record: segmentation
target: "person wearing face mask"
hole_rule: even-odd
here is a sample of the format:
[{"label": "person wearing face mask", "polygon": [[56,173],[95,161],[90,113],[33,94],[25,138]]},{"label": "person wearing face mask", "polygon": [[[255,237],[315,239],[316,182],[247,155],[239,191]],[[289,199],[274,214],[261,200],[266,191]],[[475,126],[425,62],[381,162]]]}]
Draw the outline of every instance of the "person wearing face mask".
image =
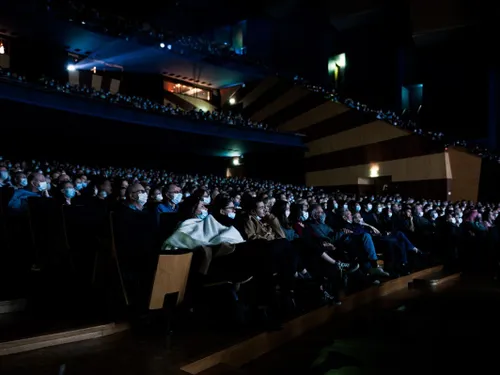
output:
[{"label": "person wearing face mask", "polygon": [[0,187],[4,187],[11,186],[10,177],[10,175],[6,167],[4,166],[0,166]]},{"label": "person wearing face mask", "polygon": [[8,210],[10,214],[17,215],[27,214],[28,210],[28,198],[35,197],[39,197],[50,198],[47,189],[47,183],[43,174],[39,173],[32,173],[28,178],[28,183],[26,187],[20,189],[16,189],[13,194],[7,205]]},{"label": "person wearing face mask", "polygon": [[390,232],[382,233],[379,229],[364,222],[363,218],[359,213],[355,213],[352,220],[355,227],[354,233],[368,233],[371,235],[376,247],[382,249],[384,256],[384,264],[385,268],[392,275],[397,277],[409,274],[409,268],[408,259],[409,254],[421,254],[420,250],[412,244],[403,232],[395,230]]},{"label": "person wearing face mask", "polygon": [[13,187],[16,189],[22,189],[27,187],[28,185],[28,180],[26,176],[23,172],[16,172],[15,177],[14,175]]},{"label": "person wearing face mask", "polygon": [[175,184],[171,183],[164,187],[162,191],[164,199],[162,203],[157,206],[157,211],[159,214],[164,213],[170,213],[177,212],[180,204],[183,198],[182,189]]},{"label": "person wearing face mask", "polygon": [[[378,215],[379,211],[377,210],[373,210],[373,205],[371,201],[363,204],[363,210],[361,211],[361,215],[364,222],[374,227],[378,227],[379,225]],[[380,205],[380,212],[382,211],[382,207]]]},{"label": "person wearing face mask", "polygon": [[236,208],[234,203],[230,196],[226,194],[219,194],[214,200],[213,207],[211,207],[211,212],[215,219],[220,223],[225,226],[230,227],[235,225],[236,213]]},{"label": "person wearing face mask", "polygon": [[63,205],[69,206],[72,204],[72,200],[76,195],[76,188],[75,190],[73,183],[64,181],[60,183],[59,190],[61,194],[61,197],[63,201]]},{"label": "person wearing face mask", "polygon": [[446,271],[452,273],[458,272],[460,269],[459,258],[461,243],[461,231],[457,222],[457,219],[453,212],[446,213],[445,220],[439,228],[439,246],[443,256],[443,265]]},{"label": "person wearing face mask", "polygon": [[243,230],[248,241],[272,257],[272,261],[265,265],[260,265],[268,267],[268,273],[273,272],[278,273],[280,283],[283,293],[283,297],[289,301],[293,299],[293,287],[296,273],[299,271],[299,256],[296,248],[288,241],[277,217],[269,212],[262,199],[255,198],[247,203],[245,207],[247,214],[243,221]]},{"label": "person wearing face mask", "polygon": [[287,240],[296,248],[299,255],[299,270],[296,274],[296,277],[302,279],[311,279],[311,276],[306,268],[310,261],[309,252],[304,248],[303,243],[298,235],[293,228],[289,219],[291,211],[291,207],[289,202],[280,200],[274,204],[271,210],[271,214],[275,216],[278,220]]}]

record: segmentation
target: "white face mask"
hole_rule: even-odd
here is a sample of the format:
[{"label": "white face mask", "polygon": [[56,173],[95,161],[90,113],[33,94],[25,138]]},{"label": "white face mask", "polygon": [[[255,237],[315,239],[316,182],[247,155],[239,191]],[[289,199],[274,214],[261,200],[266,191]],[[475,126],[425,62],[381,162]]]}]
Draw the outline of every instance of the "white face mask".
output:
[{"label": "white face mask", "polygon": [[163,199],[163,198],[161,194],[157,194],[155,198],[157,202],[161,202]]},{"label": "white face mask", "polygon": [[285,216],[288,218],[290,215],[290,210],[286,210],[285,212]]},{"label": "white face mask", "polygon": [[450,221],[452,224],[456,224],[456,218],[452,217],[451,219],[450,217]]},{"label": "white face mask", "polygon": [[438,216],[438,214],[437,213],[433,213],[432,216],[432,218],[436,219]]},{"label": "white face mask", "polygon": [[198,219],[204,220],[208,215],[208,210],[204,209],[205,210],[201,210],[200,214],[197,215]]},{"label": "white face mask", "polygon": [[463,219],[459,217],[457,221],[458,221],[458,224],[461,224],[463,220]]},{"label": "white face mask", "polygon": [[343,205],[344,210],[347,210],[348,209],[348,205],[346,204]]},{"label": "white face mask", "polygon": [[378,207],[377,210],[378,213],[381,213],[382,211],[382,207]]},{"label": "white face mask", "polygon": [[302,220],[304,221],[308,220],[309,216],[309,212],[307,211],[303,211],[301,217]]},{"label": "white face mask", "polygon": [[25,187],[28,185],[28,181],[27,178],[22,178],[20,181],[20,186]]},{"label": "white face mask", "polygon": [[47,190],[47,182],[43,181],[44,182],[40,182],[38,186],[38,190],[42,192],[43,191]]},{"label": "white face mask", "polygon": [[180,203],[183,197],[183,194],[181,193],[175,193],[172,199],[172,203],[174,203],[176,205]]},{"label": "white face mask", "polygon": [[392,212],[389,212],[388,215],[388,217],[392,217]]},{"label": "white face mask", "polygon": [[419,217],[422,217],[423,215],[423,211],[419,211],[418,214]]},{"label": "white face mask", "polygon": [[231,219],[235,219],[236,215],[236,213],[234,212],[230,212],[226,215]]},{"label": "white face mask", "polygon": [[367,207],[368,210],[372,210],[372,204],[368,204]]},{"label": "white face mask", "polygon": [[209,205],[211,202],[211,198],[209,197],[205,197],[204,196],[203,201],[205,205]]},{"label": "white face mask", "polygon": [[146,204],[148,200],[148,196],[147,193],[140,193],[139,195],[138,193],[137,202],[142,206]]}]

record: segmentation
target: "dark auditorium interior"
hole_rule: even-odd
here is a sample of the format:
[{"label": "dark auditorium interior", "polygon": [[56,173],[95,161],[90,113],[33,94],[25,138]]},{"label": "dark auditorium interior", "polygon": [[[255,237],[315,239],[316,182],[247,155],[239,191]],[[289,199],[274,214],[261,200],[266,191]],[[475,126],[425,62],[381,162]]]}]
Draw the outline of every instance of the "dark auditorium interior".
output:
[{"label": "dark auditorium interior", "polygon": [[497,39],[496,10],[470,0],[368,0],[308,2],[302,0],[236,1],[167,0],[161,3],[146,0],[132,4],[111,0],[20,0],[2,3],[0,17],[0,374],[4,375],[163,374],[186,375],[260,375],[283,373],[321,375],[483,373],[496,366],[496,347],[487,342],[500,336],[500,194],[496,179],[500,177],[500,64],[493,47]]}]

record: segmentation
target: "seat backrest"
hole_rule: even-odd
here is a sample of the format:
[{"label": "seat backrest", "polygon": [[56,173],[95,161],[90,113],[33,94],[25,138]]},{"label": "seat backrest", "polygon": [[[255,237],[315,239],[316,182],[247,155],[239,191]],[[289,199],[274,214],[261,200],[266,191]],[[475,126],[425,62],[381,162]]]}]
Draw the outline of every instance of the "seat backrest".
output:
[{"label": "seat backrest", "polygon": [[159,217],[159,221],[160,233],[162,239],[166,239],[172,235],[176,229],[179,223],[178,214],[176,213],[161,213]]},{"label": "seat backrest", "polygon": [[152,310],[162,309],[164,305],[165,296],[169,294],[178,293],[176,304],[178,305],[183,301],[187,285],[190,268],[193,254],[190,251],[189,253],[177,254],[163,254],[158,257],[158,263],[155,275],[150,298],[149,309]]}]

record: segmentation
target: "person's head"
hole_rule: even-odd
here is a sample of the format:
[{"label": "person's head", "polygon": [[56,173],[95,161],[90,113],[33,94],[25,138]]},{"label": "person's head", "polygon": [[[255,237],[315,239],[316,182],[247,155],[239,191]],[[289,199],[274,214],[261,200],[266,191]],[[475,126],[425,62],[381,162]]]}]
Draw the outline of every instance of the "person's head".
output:
[{"label": "person's head", "polygon": [[204,201],[197,196],[193,195],[185,199],[179,206],[179,220],[184,221],[190,219],[199,219],[204,220],[208,215],[208,211],[205,206]]},{"label": "person's head", "polygon": [[16,173],[14,176],[14,182],[15,186],[19,188],[23,188],[27,186],[28,184],[28,180],[26,174],[22,172],[16,172]]},{"label": "person's head", "polygon": [[349,223],[352,223],[353,219],[353,217],[351,211],[347,210],[344,210],[342,214],[342,218]]},{"label": "person's head", "polygon": [[141,210],[148,201],[148,195],[145,188],[139,183],[134,183],[127,188],[126,193],[126,197],[128,202]]},{"label": "person's head", "polygon": [[62,181],[59,185],[59,190],[62,195],[66,200],[70,200],[75,197],[76,193],[76,191],[73,184],[69,181]]},{"label": "person's head", "polygon": [[151,201],[158,202],[162,202],[163,200],[163,196],[161,190],[162,189],[156,188],[152,189],[151,189],[149,193],[149,198]]},{"label": "person's head", "polygon": [[0,181],[4,181],[8,180],[10,176],[9,177],[9,172],[6,166],[0,166]]},{"label": "person's head", "polygon": [[377,203],[376,209],[376,213],[379,214],[383,212],[384,207],[383,205],[379,203],[378,205]]},{"label": "person's head", "polygon": [[181,187],[175,184],[167,184],[163,189],[163,194],[166,200],[174,205],[178,205],[182,200],[183,196]]},{"label": "person's head", "polygon": [[277,200],[271,209],[271,213],[277,218],[281,225],[283,227],[288,229],[290,227],[289,220],[290,215],[291,211],[290,209],[290,205],[287,201],[281,200]]},{"label": "person's head", "polygon": [[363,219],[360,213],[356,213],[352,216],[352,220],[353,222],[358,224],[363,223]]},{"label": "person's head", "polygon": [[111,195],[112,191],[112,185],[110,180],[106,179],[102,179],[96,183],[97,193],[97,195],[100,199],[104,199]]},{"label": "person's head", "polygon": [[236,211],[234,202],[229,195],[225,194],[219,194],[214,200],[213,204],[212,211],[215,217],[220,216],[228,217],[235,220],[236,215]]},{"label": "person's head", "polygon": [[323,207],[319,204],[312,204],[310,208],[311,215],[311,220],[317,223],[324,223],[326,218]]},{"label": "person's head", "polygon": [[193,196],[195,196],[202,200],[206,206],[210,205],[211,203],[211,198],[209,193],[207,189],[203,188],[199,188],[193,192]]},{"label": "person's head", "polygon": [[267,209],[262,199],[254,198],[249,205],[248,211],[250,215],[258,219],[259,220],[263,218],[268,214]]},{"label": "person's head", "polygon": [[240,194],[236,194],[233,199],[234,204],[236,208],[240,207],[241,205],[241,201],[242,199]]},{"label": "person's head", "polygon": [[445,218],[446,222],[453,224],[456,224],[457,222],[457,221],[453,213],[449,213],[445,215]]},{"label": "person's head", "polygon": [[122,179],[118,181],[115,187],[118,189],[119,189],[118,198],[119,199],[126,199],[127,197],[127,190],[129,186],[129,182],[127,180],[123,179]]},{"label": "person's head", "polygon": [[430,210],[429,215],[430,219],[432,220],[436,220],[439,216],[439,215],[436,210]]},{"label": "person's head", "polygon": [[60,184],[64,182],[68,182],[72,180],[71,179],[68,175],[63,173],[64,174],[60,174],[57,180],[55,180],[56,182]]},{"label": "person's head", "polygon": [[42,192],[47,190],[47,183],[45,177],[42,173],[32,173],[28,178],[28,187],[31,191],[36,192]]}]

